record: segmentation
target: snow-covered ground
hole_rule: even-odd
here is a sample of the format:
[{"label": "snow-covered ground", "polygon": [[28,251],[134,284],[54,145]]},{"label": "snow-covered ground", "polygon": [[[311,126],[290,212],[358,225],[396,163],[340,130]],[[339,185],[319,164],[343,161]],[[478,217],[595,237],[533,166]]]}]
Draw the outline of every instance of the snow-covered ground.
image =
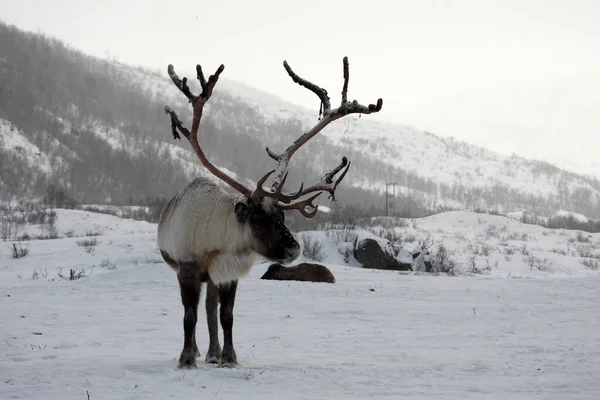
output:
[{"label": "snow-covered ground", "polygon": [[[218,369],[199,361],[199,370],[176,370],[176,365],[183,339],[182,310],[175,275],[162,261],[156,247],[155,225],[91,212],[58,210],[58,231],[80,236],[88,232],[102,233],[92,252],[77,243],[93,237],[75,237],[50,240],[31,240],[27,257],[13,260],[8,242],[0,244],[0,398],[45,399],[172,399],[212,397],[238,399],[405,398],[454,399],[595,399],[600,391],[600,317],[598,310],[600,275],[581,266],[578,256],[565,255],[548,271],[530,270],[515,254],[513,263],[493,265],[491,275],[436,275],[370,270],[326,262],[336,277],[335,284],[259,280],[268,264],[258,264],[239,285],[234,314],[234,341],[240,364],[237,369]],[[506,218],[467,213],[449,213],[418,220],[415,228],[400,228],[418,235],[429,229],[437,242],[441,238],[459,261],[469,256],[468,242],[493,243],[518,229],[527,234],[530,249],[539,252],[568,242],[575,232],[546,231],[539,227],[522,225]],[[202,357],[208,345],[203,307],[196,331]],[[72,281],[60,278],[57,272],[85,268],[88,276]],[[499,233],[481,237],[479,232],[490,232],[495,224]],[[591,236],[589,245],[595,246],[596,235]]]}]

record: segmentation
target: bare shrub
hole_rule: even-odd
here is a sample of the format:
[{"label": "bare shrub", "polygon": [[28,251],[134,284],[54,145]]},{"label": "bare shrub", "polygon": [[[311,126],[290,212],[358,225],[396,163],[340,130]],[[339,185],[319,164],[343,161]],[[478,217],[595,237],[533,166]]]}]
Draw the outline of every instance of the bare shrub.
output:
[{"label": "bare shrub", "polygon": [[[478,272],[483,274],[485,273],[489,273],[492,269],[489,258],[486,258],[485,267],[484,267]],[[497,267],[497,262],[496,260],[495,266]]]},{"label": "bare shrub", "polygon": [[576,241],[580,243],[589,243],[591,242],[591,238],[587,236],[581,231],[577,231],[576,237]]},{"label": "bare shrub", "polygon": [[469,267],[473,273],[476,273],[477,266],[476,259],[477,255],[475,254],[471,254],[467,259]]},{"label": "bare shrub", "polygon": [[427,250],[433,246],[434,242],[434,241],[430,234],[428,234],[426,238],[423,238],[419,240],[417,247],[422,251],[423,251]]},{"label": "bare shrub", "polygon": [[53,239],[58,238],[59,236],[57,227],[56,223],[58,218],[58,216],[55,210],[50,210],[47,217],[46,223],[46,228],[48,231],[48,236]]},{"label": "bare shrub", "polygon": [[518,240],[520,236],[519,233],[515,232],[512,232],[503,237],[507,238],[505,239],[508,240]]},{"label": "bare shrub", "polygon": [[411,233],[406,233],[403,239],[404,242],[411,243],[415,242],[417,239],[416,235],[414,233],[410,232]]},{"label": "bare shrub", "polygon": [[367,231],[368,231],[376,236],[387,240],[391,243],[397,243],[401,242],[402,238],[402,235],[394,229],[385,229],[380,227],[378,228],[368,228]]},{"label": "bare shrub", "polygon": [[600,267],[600,261],[595,259],[588,259],[584,258],[579,262],[583,265],[588,269],[593,271],[597,271]]},{"label": "bare shrub", "polygon": [[457,264],[455,260],[451,258],[448,250],[443,243],[440,243],[437,248],[433,258],[433,264],[436,270],[440,272],[452,274]]},{"label": "bare shrub", "polygon": [[388,229],[383,237],[389,241],[391,243],[400,243],[402,240],[402,235],[394,229]]},{"label": "bare shrub", "polygon": [[12,253],[12,257],[16,259],[21,258],[22,258],[28,255],[29,251],[29,244],[24,248],[19,241],[18,243],[17,243],[13,243],[11,248],[10,246],[10,248]]},{"label": "bare shrub", "polygon": [[7,214],[0,216],[0,236],[4,241],[13,239],[18,236],[19,231],[24,227],[24,223],[18,220],[13,219],[12,215]]},{"label": "bare shrub", "polygon": [[466,235],[464,233],[460,232],[456,232],[455,231],[454,236],[456,239],[464,241],[467,240]]},{"label": "bare shrub", "polygon": [[473,254],[468,257],[468,263],[470,271],[474,274],[486,274],[490,272],[491,271],[491,267],[489,261],[486,257],[485,266],[482,266],[484,267],[478,265],[476,259],[477,255]]},{"label": "bare shrub", "polygon": [[347,246],[342,246],[344,247],[338,248],[338,251],[343,257],[344,262],[347,264],[350,262],[350,258],[352,254],[352,250],[351,248]]},{"label": "bare shrub", "polygon": [[310,235],[304,234],[302,237],[302,255],[307,259],[319,262],[324,260],[325,256],[322,251],[323,247],[321,243]]},{"label": "bare shrub", "polygon": [[496,225],[492,224],[489,224],[485,232],[486,236],[487,239],[492,238],[497,238],[499,237],[499,233],[497,228]]},{"label": "bare shrub", "polygon": [[577,255],[584,258],[589,258],[600,259],[600,255],[597,254],[593,252],[593,248],[591,245],[587,244],[582,244],[584,245],[578,245],[576,248]]},{"label": "bare shrub", "polygon": [[[32,280],[36,280],[40,279],[45,278],[47,277],[49,273],[48,273],[47,269],[41,269],[37,270],[33,270],[32,275],[25,279]],[[22,275],[20,274],[16,276],[20,279],[22,279]]]},{"label": "bare shrub", "polygon": [[467,247],[467,250],[474,255],[479,255],[480,251],[479,245],[477,244],[469,243]]},{"label": "bare shrub", "polygon": [[531,254],[529,254],[525,257],[523,257],[523,261],[530,267],[530,271],[536,268],[541,271],[546,270],[547,263],[547,259],[542,259],[535,256]]},{"label": "bare shrub", "polygon": [[69,269],[69,275],[67,276],[62,273],[62,267],[58,272],[58,276],[63,279],[72,281],[76,280],[90,276],[93,272],[92,268],[89,272],[86,268],[76,269],[73,268]]},{"label": "bare shrub", "polygon": [[516,248],[513,246],[509,246],[504,249],[505,254],[510,255],[514,255],[516,251]]},{"label": "bare shrub", "polygon": [[480,247],[481,254],[486,257],[488,257],[490,254],[492,250],[491,246],[485,243],[482,243]]},{"label": "bare shrub", "polygon": [[76,241],[77,246],[84,247],[86,252],[89,254],[93,254],[95,250],[96,246],[99,243],[95,236],[94,238],[81,240],[80,241]]},{"label": "bare shrub", "polygon": [[370,222],[371,226],[380,225],[387,229],[392,229],[396,227],[403,228],[408,227],[409,223],[406,219],[398,217],[384,217],[378,216],[380,217],[372,217],[369,222]]},{"label": "bare shrub", "polygon": [[97,230],[86,230],[85,232],[85,236],[90,236],[94,237],[97,236],[101,236],[103,233]]},{"label": "bare shrub", "polygon": [[30,235],[27,233],[23,233],[23,234],[17,237],[16,238],[17,241],[30,241],[31,239]]},{"label": "bare shrub", "polygon": [[531,253],[530,252],[526,244],[523,244],[520,249],[521,254],[525,256],[527,256]]},{"label": "bare shrub", "polygon": [[348,242],[354,239],[357,236],[349,229],[333,229],[331,230],[326,230],[325,233],[326,237],[327,237],[333,241],[338,244]]},{"label": "bare shrub", "polygon": [[499,238],[500,244],[500,245],[505,247],[509,246],[509,243],[507,238],[505,237],[507,236],[502,236]]},{"label": "bare shrub", "polygon": [[106,259],[105,259],[100,263],[100,267],[105,268],[109,270],[116,270],[117,268],[116,263],[111,262],[108,258]]},{"label": "bare shrub", "polygon": [[550,250],[550,251],[554,253],[559,254],[566,256],[567,255],[567,251],[563,249],[558,248],[554,248]]}]

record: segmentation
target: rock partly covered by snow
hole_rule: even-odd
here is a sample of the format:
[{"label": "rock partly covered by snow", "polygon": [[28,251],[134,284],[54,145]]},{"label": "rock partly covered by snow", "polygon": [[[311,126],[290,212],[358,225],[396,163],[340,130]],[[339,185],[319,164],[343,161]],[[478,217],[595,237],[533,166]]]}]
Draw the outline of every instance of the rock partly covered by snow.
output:
[{"label": "rock partly covered by snow", "polygon": [[354,249],[354,258],[365,268],[395,270],[412,270],[412,258],[410,261],[405,257],[398,258],[395,250],[391,243],[386,239],[376,236],[365,231],[357,231],[357,236]]}]

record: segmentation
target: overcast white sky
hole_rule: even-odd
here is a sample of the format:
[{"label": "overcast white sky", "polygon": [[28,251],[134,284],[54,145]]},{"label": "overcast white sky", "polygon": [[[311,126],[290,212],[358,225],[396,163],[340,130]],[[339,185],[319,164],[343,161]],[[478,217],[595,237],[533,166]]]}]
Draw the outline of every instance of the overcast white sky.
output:
[{"label": "overcast white sky", "polygon": [[[192,69],[198,62],[210,73],[221,63],[226,65],[224,77],[240,81],[306,106],[316,108],[314,96],[290,81],[281,64],[284,59],[301,75],[328,89],[331,99],[337,102],[342,81],[341,70],[343,56],[349,56],[351,70],[349,96],[365,103],[384,98],[384,108],[378,118],[464,139],[504,153],[515,152],[550,159],[593,164],[596,156],[589,145],[600,147],[599,138],[581,147],[574,138],[585,139],[594,133],[600,138],[600,112],[594,111],[600,100],[600,0],[433,1],[429,0],[357,1],[223,0],[219,1],[115,0],[88,1],[78,0],[0,0],[0,19],[24,29],[45,32],[93,55],[117,57],[121,61],[165,70],[169,62],[179,69]],[[551,128],[553,143],[547,141],[532,149]],[[527,83],[527,94],[514,93]],[[512,118],[516,110],[520,117]]]}]

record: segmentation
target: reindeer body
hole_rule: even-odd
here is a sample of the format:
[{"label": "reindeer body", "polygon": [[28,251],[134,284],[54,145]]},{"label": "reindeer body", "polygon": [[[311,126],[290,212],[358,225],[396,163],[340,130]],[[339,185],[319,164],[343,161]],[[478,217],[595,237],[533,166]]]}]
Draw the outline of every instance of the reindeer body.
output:
[{"label": "reindeer body", "polygon": [[192,265],[197,268],[202,281],[209,279],[216,285],[227,283],[244,277],[250,270],[257,256],[250,247],[251,239],[250,227],[239,222],[234,211],[235,202],[243,201],[243,196],[227,193],[207,178],[197,178],[169,201],[161,213],[158,225],[158,246],[166,261],[178,273],[182,265]]}]

